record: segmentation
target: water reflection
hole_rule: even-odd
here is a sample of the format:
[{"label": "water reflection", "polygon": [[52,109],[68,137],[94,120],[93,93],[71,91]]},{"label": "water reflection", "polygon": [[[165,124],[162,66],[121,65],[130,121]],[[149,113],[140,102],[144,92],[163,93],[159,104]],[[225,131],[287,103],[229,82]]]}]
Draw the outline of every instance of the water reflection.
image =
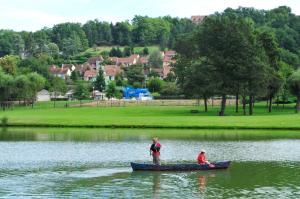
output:
[{"label": "water reflection", "polygon": [[161,187],[160,183],[161,181],[161,177],[160,173],[156,172],[158,173],[154,173],[153,176],[153,198],[159,198],[159,192]]},{"label": "water reflection", "polygon": [[162,139],[173,140],[198,140],[217,141],[254,140],[281,139],[300,139],[300,132],[296,131],[275,131],[267,130],[263,131],[261,130],[257,131],[249,130],[194,130],[188,129],[184,130],[168,129],[103,129],[59,128],[2,128],[0,132],[0,141],[84,141],[93,142],[124,141],[132,141],[149,140],[153,137],[158,136]]}]

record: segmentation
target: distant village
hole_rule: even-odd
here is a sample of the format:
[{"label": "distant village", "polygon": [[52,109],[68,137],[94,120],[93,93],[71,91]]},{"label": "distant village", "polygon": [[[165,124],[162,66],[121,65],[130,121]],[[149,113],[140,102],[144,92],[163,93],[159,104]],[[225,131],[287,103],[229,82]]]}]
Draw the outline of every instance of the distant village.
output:
[{"label": "distant village", "polygon": [[[94,57],[89,58],[86,63],[80,64],[64,64],[60,67],[53,65],[49,66],[49,70],[52,75],[64,79],[68,79],[73,71],[78,72],[83,78],[83,80],[92,82],[95,81],[97,75],[100,68],[103,70],[106,82],[114,80],[116,75],[122,72],[125,67],[136,64],[141,64],[145,66],[148,65],[148,56],[141,56],[137,54],[132,55],[128,57],[118,58],[120,57],[111,57],[107,58],[114,64],[110,65],[104,65],[103,62],[104,60],[102,56]],[[144,70],[144,74],[147,80],[147,75],[153,70],[158,74],[161,79],[165,78],[171,70],[171,66],[170,64],[173,60],[171,59],[175,56],[176,52],[172,50],[169,51],[161,52],[163,59],[163,68],[158,68],[152,69],[152,68]]]},{"label": "distant village", "polygon": [[[107,85],[111,81],[115,80],[116,75],[119,74],[124,73],[124,68],[131,66],[131,65],[140,64],[144,66],[149,66],[149,56],[142,56],[138,54],[133,54],[128,57],[108,57],[108,59],[111,64],[105,64],[105,60],[101,55],[94,57],[90,57],[85,63],[81,64],[62,64],[61,67],[54,65],[49,66],[49,71],[52,75],[60,78],[66,80],[70,79],[72,72],[77,72],[83,80],[91,82],[95,81],[101,67]],[[144,75],[146,80],[149,79],[148,75],[153,72],[159,75],[159,78],[162,79],[166,78],[169,73],[172,72],[171,67],[172,69],[171,63],[175,62],[173,58],[177,53],[173,50],[166,51],[162,51],[160,52],[163,62],[162,68],[144,67]],[[51,101],[51,95],[47,90],[43,90],[38,93],[37,101]],[[207,16],[205,15],[198,15],[190,17],[194,23],[198,24],[202,23]],[[65,96],[58,96],[58,98],[65,98],[69,99],[72,98],[73,91],[69,90]],[[95,90],[92,95],[102,99],[105,94]]]},{"label": "distant village", "polygon": [[[124,72],[124,68],[131,66],[131,65],[140,64],[144,66],[148,66],[149,62],[149,56],[141,56],[138,54],[133,54],[128,57],[108,57],[108,60],[113,64],[104,64],[104,59],[101,55],[96,57],[92,57],[88,59],[85,63],[81,64],[62,64],[61,67],[54,65],[49,66],[49,71],[52,75],[60,78],[66,80],[70,79],[72,72],[78,72],[83,80],[91,82],[95,81],[99,71],[99,69],[102,69],[105,80],[107,84],[111,81],[115,80],[116,75]],[[160,52],[163,59],[163,68],[158,68],[144,67],[144,74],[146,81],[149,77],[147,76],[152,72],[158,74],[160,79],[165,79],[170,72],[172,67],[171,63],[175,61],[172,58],[177,54],[174,50],[170,50],[166,51],[162,51]],[[37,95],[37,101],[50,101],[53,96],[46,90],[41,90]],[[100,98],[102,99],[105,94],[95,90],[92,95],[96,98]],[[66,93],[66,96],[57,96],[57,98],[65,98],[69,99],[72,98],[73,91],[71,90]]]}]

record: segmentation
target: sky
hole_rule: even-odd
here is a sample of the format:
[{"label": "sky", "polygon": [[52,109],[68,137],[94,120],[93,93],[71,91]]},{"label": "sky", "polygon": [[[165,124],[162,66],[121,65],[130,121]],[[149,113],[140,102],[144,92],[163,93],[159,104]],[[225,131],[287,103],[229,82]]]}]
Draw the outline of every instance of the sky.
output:
[{"label": "sky", "polygon": [[66,22],[77,22],[84,23],[89,20],[97,19],[100,21],[115,22],[127,20],[131,20],[136,15],[146,15],[151,17],[155,17],[169,15],[173,17],[185,17],[189,18],[193,15],[208,15],[216,12],[220,12],[229,7],[233,8],[244,7],[253,7],[259,9],[271,9],[283,5],[289,6],[295,14],[300,15],[300,0],[0,0],[0,29],[12,29],[16,31],[35,31],[45,27],[52,27],[56,24]]}]

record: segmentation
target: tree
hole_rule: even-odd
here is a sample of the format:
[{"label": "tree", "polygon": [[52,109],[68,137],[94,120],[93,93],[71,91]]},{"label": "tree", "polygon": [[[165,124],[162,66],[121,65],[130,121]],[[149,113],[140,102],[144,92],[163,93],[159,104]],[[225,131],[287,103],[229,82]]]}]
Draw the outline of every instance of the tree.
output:
[{"label": "tree", "polygon": [[14,81],[13,76],[9,74],[5,74],[0,67],[0,105],[3,109],[3,110],[11,104],[7,103],[12,100],[12,95],[14,92]]},{"label": "tree", "polygon": [[30,73],[27,75],[30,83],[29,86],[29,90],[27,91],[29,96],[30,102],[33,108],[33,105],[36,100],[36,98],[37,92],[43,89],[45,85],[45,78],[40,75],[36,73]]},{"label": "tree", "polygon": [[117,90],[115,81],[110,81],[106,89],[106,97],[109,99],[116,97],[120,97],[120,92]]},{"label": "tree", "polygon": [[162,88],[164,83],[163,80],[162,80],[158,78],[151,78],[147,83],[147,89],[148,87],[149,91],[154,92],[160,92]]},{"label": "tree", "polygon": [[124,57],[128,57],[132,54],[134,53],[132,52],[130,47],[126,46],[125,48],[124,46],[123,53]]},{"label": "tree", "polygon": [[56,106],[56,100],[58,95],[61,94],[59,95],[63,95],[65,94],[67,90],[67,86],[64,80],[59,77],[53,77],[51,81],[51,91],[53,92],[54,96],[54,109]]},{"label": "tree", "polygon": [[120,48],[118,47],[117,46],[116,53],[116,57],[123,57],[123,54]]},{"label": "tree", "polygon": [[178,95],[179,91],[178,84],[177,86],[175,82],[165,82],[163,85],[161,90],[160,93],[162,96],[166,96],[168,97]]},{"label": "tree", "polygon": [[97,77],[96,78],[95,82],[93,82],[93,87],[94,85],[95,89],[99,90],[101,92],[105,90],[105,86],[106,86],[105,80],[102,68],[100,66]]},{"label": "tree", "polygon": [[299,109],[300,101],[300,69],[296,70],[298,71],[293,72],[291,76],[288,79],[288,86],[290,93],[294,95],[297,99],[295,108],[295,112],[298,113]]},{"label": "tree", "polygon": [[267,90],[267,96],[269,101],[268,104],[269,104],[268,111],[269,113],[272,112],[272,105],[273,101],[272,101],[275,96],[280,90],[282,86],[283,82],[283,78],[277,73],[274,74],[270,73],[268,85]]},{"label": "tree", "polygon": [[69,77],[73,80],[71,81],[75,81],[74,82],[80,79],[80,75],[79,71],[75,71],[75,70],[71,72],[71,76]]},{"label": "tree", "polygon": [[15,85],[14,85],[16,90],[15,91],[16,95],[16,99],[20,102],[22,99],[25,105],[26,102],[29,98],[28,91],[30,88],[30,82],[27,75],[20,75],[15,78]]},{"label": "tree", "polygon": [[80,107],[82,104],[82,100],[87,99],[91,96],[90,95],[87,83],[83,81],[77,81],[75,84],[75,86],[74,97],[79,100],[80,100]]},{"label": "tree", "polygon": [[149,53],[149,49],[146,47],[144,47],[143,50],[143,55],[148,55]]},{"label": "tree", "polygon": [[150,53],[149,58],[149,63],[150,67],[157,68],[162,68],[163,66],[163,59],[161,54],[160,51],[156,50],[157,51],[152,51],[154,52]]},{"label": "tree", "polygon": [[[215,67],[214,81],[218,82],[217,89],[217,94],[222,96],[220,113],[218,115],[223,116],[225,112],[227,94],[236,94],[239,87],[245,87],[250,100],[249,101],[249,114],[253,113],[254,96],[258,94],[260,88],[264,88],[256,82],[262,83],[266,74],[266,54],[261,43],[259,43],[253,22],[249,20],[239,17],[229,10],[229,11],[222,14],[218,13],[206,19],[203,23],[201,27],[196,33],[194,37],[194,42],[196,45],[196,52],[199,52],[199,55],[207,58],[209,64]],[[242,85],[237,86],[237,82]],[[260,74],[256,75],[259,70]],[[193,46],[193,42],[189,43]]]},{"label": "tree", "polygon": [[143,66],[138,64],[136,65],[131,65],[128,67],[124,68],[126,78],[128,79],[128,83],[129,85],[133,85],[134,82],[138,82],[142,85],[145,80],[145,76],[143,70]]},{"label": "tree", "polygon": [[17,65],[20,61],[20,57],[19,56],[11,55],[7,55],[1,58],[0,59],[0,65],[4,71],[5,72],[12,75],[16,75],[17,73]]},{"label": "tree", "polygon": [[118,53],[117,52],[116,48],[114,47],[110,50],[109,55],[111,57],[116,57]]}]

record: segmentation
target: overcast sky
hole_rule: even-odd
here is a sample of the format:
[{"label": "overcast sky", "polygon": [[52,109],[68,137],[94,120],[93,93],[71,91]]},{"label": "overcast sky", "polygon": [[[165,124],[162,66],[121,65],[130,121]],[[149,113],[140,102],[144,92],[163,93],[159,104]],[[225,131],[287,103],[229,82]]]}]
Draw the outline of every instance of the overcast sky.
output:
[{"label": "overcast sky", "polygon": [[146,15],[154,17],[169,15],[173,17],[189,17],[192,15],[206,15],[211,14],[217,11],[222,11],[228,7],[237,8],[240,6],[247,7],[254,7],[258,9],[271,9],[283,5],[291,7],[293,13],[300,15],[300,0],[0,0],[0,29],[12,29],[18,31],[24,30],[33,31],[46,27],[51,27],[55,24],[66,22],[79,22],[84,23],[88,20],[95,19],[102,21],[114,22],[126,20],[131,20],[136,15]]}]

